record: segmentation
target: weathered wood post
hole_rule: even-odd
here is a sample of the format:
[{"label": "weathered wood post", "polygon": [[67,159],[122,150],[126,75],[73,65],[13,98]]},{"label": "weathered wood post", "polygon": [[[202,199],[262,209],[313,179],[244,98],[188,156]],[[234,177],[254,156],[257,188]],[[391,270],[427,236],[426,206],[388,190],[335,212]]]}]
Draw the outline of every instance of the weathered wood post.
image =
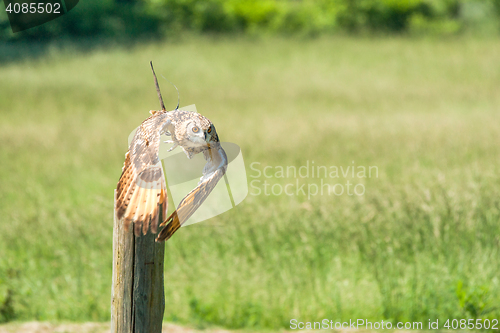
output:
[{"label": "weathered wood post", "polygon": [[[155,242],[155,235],[150,232],[135,238],[132,226],[127,233],[114,214],[113,245],[113,265],[111,301],[111,333],[124,332],[136,333],[140,332],[149,333],[161,333],[165,303],[164,296],[164,285],[163,275],[165,246],[163,242],[159,243]],[[160,222],[162,217],[160,212]]]}]

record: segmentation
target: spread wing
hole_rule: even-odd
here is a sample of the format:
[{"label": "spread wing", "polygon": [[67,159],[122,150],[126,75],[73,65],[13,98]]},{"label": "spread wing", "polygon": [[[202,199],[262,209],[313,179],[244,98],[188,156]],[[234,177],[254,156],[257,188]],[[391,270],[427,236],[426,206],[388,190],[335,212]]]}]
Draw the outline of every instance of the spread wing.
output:
[{"label": "spread wing", "polygon": [[134,225],[134,231],[136,236],[140,235],[142,229],[143,235],[147,233],[150,223],[153,234],[157,231],[160,209],[161,204],[162,216],[166,216],[167,208],[167,190],[162,166],[158,156],[160,141],[160,134],[167,129],[171,123],[166,112],[159,111],[145,120],[137,130],[127,152],[121,176],[117,185],[116,198],[116,217],[123,221],[127,231],[133,221]]},{"label": "spread wing", "polygon": [[225,152],[219,142],[211,142],[209,148],[204,151],[204,156],[207,161],[203,171],[203,175],[200,180],[196,188],[190,192],[182,199],[177,208],[160,226],[168,225],[162,229],[155,241],[166,241],[180,228],[183,223],[189,219],[205,200],[225,173],[227,168],[227,158]]}]

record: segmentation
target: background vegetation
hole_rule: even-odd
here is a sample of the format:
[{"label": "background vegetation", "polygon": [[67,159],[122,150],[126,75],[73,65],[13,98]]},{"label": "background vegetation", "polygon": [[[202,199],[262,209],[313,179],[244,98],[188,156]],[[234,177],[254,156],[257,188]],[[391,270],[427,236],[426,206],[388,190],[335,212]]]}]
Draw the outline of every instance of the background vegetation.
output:
[{"label": "background vegetation", "polygon": [[309,36],[324,33],[344,32],[355,33],[407,33],[417,35],[449,35],[473,31],[477,33],[497,34],[500,30],[500,0],[303,0],[267,0],[263,1],[243,0],[88,0],[80,2],[74,9],[64,16],[49,23],[14,35],[10,30],[6,13],[0,10],[0,38],[7,40],[58,40],[62,39],[79,40],[90,37],[109,38],[122,41],[143,38],[173,37],[188,31],[195,32],[261,34],[288,34]]},{"label": "background vegetation", "polygon": [[[95,51],[85,54],[68,50],[35,60],[2,64],[0,74],[0,321],[35,320],[108,321],[112,259],[112,195],[121,171],[128,135],[158,104],[148,63],[152,59],[157,70],[179,86],[182,105],[196,103],[198,110],[214,122],[222,139],[240,144],[249,175],[256,175],[249,167],[252,162],[261,162],[261,166],[292,165],[300,168],[308,160],[320,165],[376,165],[380,176],[361,180],[366,188],[365,196],[250,196],[238,207],[206,222],[181,229],[166,245],[166,320],[203,326],[270,328],[288,327],[291,318],[307,321],[324,319],[343,320],[362,318],[374,321],[423,321],[452,318],[500,318],[500,287],[500,201],[499,138],[500,108],[500,45],[496,40],[463,38],[439,40],[430,39],[337,37],[310,40],[198,38]],[[162,83],[165,104],[176,105],[175,90]],[[271,183],[285,184],[296,180],[272,178]],[[319,183],[319,179],[300,180]]]},{"label": "background vegetation", "polygon": [[[264,166],[301,166],[312,160],[317,165],[378,166],[379,177],[361,180],[367,190],[364,196],[251,195],[238,207],[206,222],[187,227],[166,243],[166,320],[205,327],[209,325],[274,329],[288,327],[291,317],[303,321],[356,319],[427,322],[431,318],[500,318],[500,174],[499,170],[500,72],[500,0],[316,0],[312,1],[188,0],[85,0],[63,17],[21,33],[12,34],[5,11],[0,10],[0,284],[0,322],[19,320],[108,321],[112,262],[112,195],[121,171],[128,135],[158,104],[148,62],[180,88],[182,105],[194,104],[215,123],[222,139],[240,144],[249,175],[257,175],[249,167],[254,161]],[[162,84],[165,101],[174,107],[177,97],[168,84]],[[248,178],[284,185],[296,179]],[[308,179],[301,182],[320,184],[321,179]],[[324,179],[333,184],[348,180]]]}]

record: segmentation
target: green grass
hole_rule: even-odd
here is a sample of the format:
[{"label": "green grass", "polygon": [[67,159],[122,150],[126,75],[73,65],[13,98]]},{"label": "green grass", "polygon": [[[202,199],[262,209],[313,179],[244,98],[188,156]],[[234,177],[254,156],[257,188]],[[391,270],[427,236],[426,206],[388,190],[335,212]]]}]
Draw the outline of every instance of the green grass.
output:
[{"label": "green grass", "polygon": [[[129,132],[159,106],[148,62],[153,59],[156,70],[180,87],[182,105],[196,104],[199,111],[214,121],[221,139],[240,144],[249,176],[257,175],[249,166],[256,161],[263,167],[315,165],[336,166],[378,166],[378,177],[349,179],[366,187],[364,196],[251,195],[234,209],[201,224],[184,228],[166,243],[165,276],[166,320],[205,326],[272,328],[289,327],[290,318],[306,321],[362,319],[400,321],[457,318],[498,318],[500,314],[500,189],[500,45],[497,40],[452,39],[444,40],[415,40],[391,38],[353,39],[336,37],[308,41],[196,39],[127,49],[114,48],[86,53],[56,52],[39,60],[5,64],[0,69],[0,320],[38,320],[105,321],[109,319],[112,249],[113,190],[121,172]],[[162,79],[161,84],[166,105],[176,106],[175,90]],[[295,183],[295,179],[258,177],[253,179],[281,185]],[[298,179],[301,184],[320,184],[321,178]],[[347,182],[343,177],[322,179],[330,184]]]}]

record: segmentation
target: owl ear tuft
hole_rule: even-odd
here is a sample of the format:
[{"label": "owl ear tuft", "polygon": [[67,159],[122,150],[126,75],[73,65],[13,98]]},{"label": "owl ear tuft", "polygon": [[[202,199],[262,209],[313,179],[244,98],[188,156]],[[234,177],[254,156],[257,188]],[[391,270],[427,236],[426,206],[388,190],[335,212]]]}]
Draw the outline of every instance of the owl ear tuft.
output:
[{"label": "owl ear tuft", "polygon": [[155,84],[156,88],[160,103],[161,108],[162,111],[166,111],[166,109],[164,105],[163,99],[162,98],[161,93],[157,79],[156,74],[155,74],[153,66],[152,61],[150,61],[150,64],[154,77]]},{"label": "owl ear tuft", "polygon": [[180,94],[178,89],[177,86],[167,79],[162,75],[161,75],[164,79],[174,86],[177,92],[178,96],[178,102],[176,107],[175,110],[178,110],[179,108],[180,98]]}]

